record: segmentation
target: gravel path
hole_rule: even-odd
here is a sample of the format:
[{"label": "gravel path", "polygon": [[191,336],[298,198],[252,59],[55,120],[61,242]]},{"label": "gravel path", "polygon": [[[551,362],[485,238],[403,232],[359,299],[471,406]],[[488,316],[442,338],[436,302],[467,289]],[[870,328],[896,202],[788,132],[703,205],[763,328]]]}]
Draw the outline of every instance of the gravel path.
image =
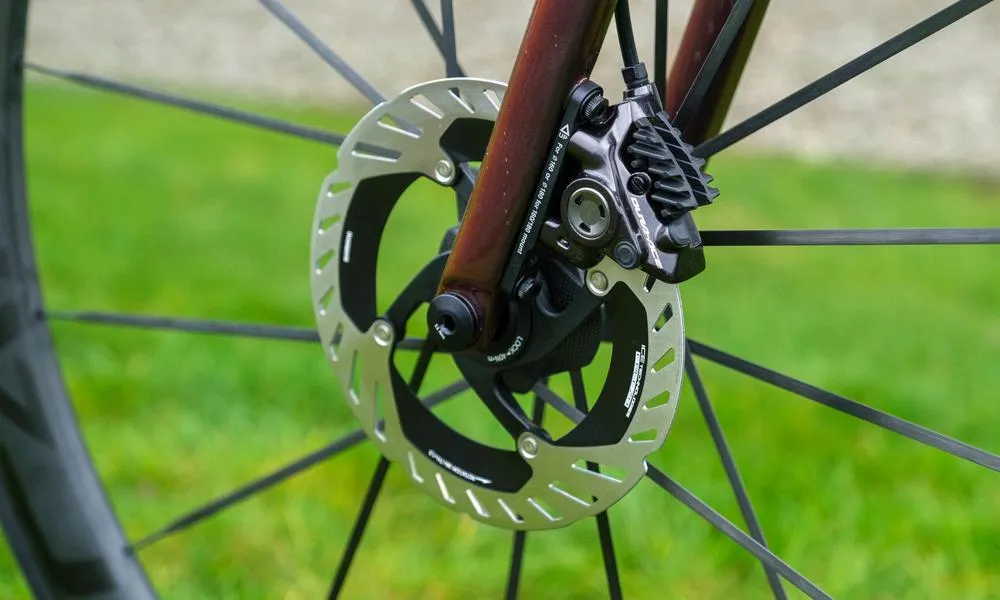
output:
[{"label": "gravel path", "polygon": [[[199,2],[172,0],[35,0],[28,45],[31,61],[170,86],[306,99],[313,102],[358,103],[365,101],[254,0],[214,0]],[[776,126],[747,140],[741,147],[774,151],[790,151],[810,157],[864,157],[907,166],[941,166],[1000,174],[1000,1],[853,82]],[[760,39],[734,104],[732,119],[745,117],[950,3],[946,0],[843,0],[836,2],[773,0]],[[419,24],[409,0],[287,0],[289,6],[338,52],[388,96],[418,81],[440,77],[442,61]],[[532,4],[530,0],[458,0],[456,7],[462,65],[473,75],[505,80]],[[652,0],[632,0],[641,47],[651,48],[652,26],[642,15],[652,15]],[[610,86],[618,83],[616,48],[608,46],[596,77]],[[691,1],[673,1],[671,40],[676,44]]]}]

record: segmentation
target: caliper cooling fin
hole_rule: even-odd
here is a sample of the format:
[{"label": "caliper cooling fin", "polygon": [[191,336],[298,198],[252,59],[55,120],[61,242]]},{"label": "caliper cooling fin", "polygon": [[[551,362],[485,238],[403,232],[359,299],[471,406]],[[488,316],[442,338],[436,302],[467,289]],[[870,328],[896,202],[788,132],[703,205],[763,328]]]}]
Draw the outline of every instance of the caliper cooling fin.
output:
[{"label": "caliper cooling fin", "polygon": [[681,140],[680,133],[665,117],[662,112],[650,117],[637,119],[624,152],[629,159],[628,168],[630,172],[646,172],[653,182],[648,198],[662,220],[672,220],[687,212],[711,203],[719,194],[718,190],[710,186],[713,179],[704,171],[705,161],[693,155],[693,147]]},{"label": "caliper cooling fin", "polygon": [[[407,240],[382,240],[388,216],[406,189],[421,176],[448,187],[467,162],[481,161],[506,89],[500,82],[462,78],[419,84],[371,110],[348,136],[338,152],[338,169],[322,184],[313,225],[311,255],[312,297],[321,343],[339,381],[346,403],[371,441],[417,485],[447,507],[492,525],[517,529],[553,529],[602,512],[623,497],[646,473],[646,457],[662,445],[674,415],[684,359],[683,315],[676,285],[652,280],[640,269],[625,269],[607,256],[588,268],[579,267],[579,289],[558,314],[536,307],[525,351],[512,353],[512,360],[499,366],[469,352],[453,356],[479,375],[469,380],[480,400],[518,404],[503,378],[504,371],[547,358],[558,346],[555,332],[575,329],[601,310],[611,342],[610,365],[600,393],[585,416],[562,404],[563,412],[578,422],[566,435],[554,439],[540,428],[526,430],[504,448],[485,445],[455,431],[424,405],[397,369],[394,356],[411,317],[435,296],[447,255],[437,256],[413,279],[385,313],[377,312],[375,298],[376,261],[380,244],[393,243],[405,249]],[[439,353],[433,360],[453,360]]]}]

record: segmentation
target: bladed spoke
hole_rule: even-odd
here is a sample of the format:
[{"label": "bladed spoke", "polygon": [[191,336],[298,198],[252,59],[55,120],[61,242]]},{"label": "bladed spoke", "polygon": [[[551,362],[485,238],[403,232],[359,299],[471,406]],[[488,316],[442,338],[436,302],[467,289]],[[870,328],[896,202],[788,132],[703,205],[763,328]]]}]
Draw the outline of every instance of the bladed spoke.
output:
[{"label": "bladed spoke", "polygon": [[[189,512],[157,531],[148,535],[131,545],[132,550],[137,551],[191,527],[245,500],[293,477],[363,442],[367,437],[360,428],[336,440],[330,444],[268,474]],[[460,380],[426,396],[423,401],[428,408],[432,408],[468,389],[468,382]]]},{"label": "bladed spoke", "polygon": [[888,430],[913,440],[1000,473],[1000,457],[994,454],[879,410],[814,386],[689,339],[688,348],[697,355],[741,373]]},{"label": "bladed spoke", "polygon": [[[687,354],[685,360],[685,369],[702,413],[739,506],[740,510],[751,536],[764,547],[768,547],[761,527],[727,441],[723,432],[712,403],[691,355]],[[766,564],[762,563],[770,587],[775,598],[781,600],[788,598],[777,573]]]},{"label": "bladed spoke", "polygon": [[710,87],[714,81],[725,58],[729,56],[733,45],[753,5],[754,0],[737,0],[725,23],[674,118],[674,123],[682,132],[686,129],[695,113],[701,105]]},{"label": "bladed spoke", "polygon": [[513,539],[513,548],[505,595],[505,600],[516,600],[518,596],[519,587],[526,537],[526,531],[515,531]]},{"label": "bladed spoke", "polygon": [[[176,331],[192,333],[315,343],[319,342],[319,335],[314,329],[301,327],[266,324],[244,323],[147,315],[124,314],[95,311],[47,311],[43,316],[49,320],[131,328]],[[402,350],[420,350],[424,344],[424,340],[419,338],[407,338],[397,343],[396,348]]]},{"label": "bladed spoke", "polygon": [[790,583],[814,600],[832,600],[832,597],[825,592],[735,525],[703,501],[656,467],[650,466],[647,472],[647,477],[733,540],[763,563],[778,572]]},{"label": "bladed spoke", "polygon": [[[465,73],[458,61],[457,52],[453,63],[449,63],[449,59],[450,53],[447,44],[445,35],[439,28],[425,1],[426,0],[410,0],[427,32],[445,60],[446,64],[446,72],[450,76],[465,77]],[[444,6],[441,11],[444,13]],[[454,72],[454,76],[449,74]]]},{"label": "bladed spoke", "polygon": [[[597,524],[598,532],[609,593],[610,600],[622,600],[622,594],[619,573],[614,549],[609,517],[606,511],[602,511],[595,518]],[[570,376],[575,408],[581,413],[585,413],[589,410],[583,378],[580,370],[574,370],[570,372]],[[588,468],[593,471],[599,471],[598,465],[588,462]]]},{"label": "bladed spoke", "polygon": [[[522,530],[514,531],[512,553],[505,595],[506,600],[514,600],[518,597],[520,578],[522,569],[524,550],[527,532]],[[545,403],[540,400],[536,394],[533,401],[532,422],[540,427],[544,418],[544,413]]]},{"label": "bladed spoke", "polygon": [[90,311],[47,311],[44,316],[51,321],[63,321],[90,324],[147,329],[182,331],[192,333],[209,334],[289,341],[312,342],[319,342],[319,336],[315,329],[309,328],[266,324],[244,323],[147,315],[139,315]]},{"label": "bladed spoke", "polygon": [[458,215],[458,220],[461,221],[469,202],[478,174],[478,170],[474,168],[467,163],[461,163],[459,167],[459,173],[453,186],[456,195],[456,199]]},{"label": "bladed spoke", "polygon": [[339,564],[328,598],[331,600],[335,600],[339,597],[345,583],[351,565],[362,538],[373,509],[381,490],[390,464],[388,460],[383,456],[379,460],[354,526],[347,546]]},{"label": "bladed spoke", "polygon": [[446,73],[447,77],[460,77],[464,76],[458,62],[457,45],[457,37],[455,24],[453,0],[441,0],[442,26],[442,31],[444,46],[442,49],[446,64]]},{"label": "bladed spoke", "polygon": [[385,101],[385,97],[369,82],[327,45],[300,20],[279,0],[259,0],[262,5],[304,42],[325,62],[335,70],[374,105]]},{"label": "bladed spoke", "polygon": [[914,228],[910,229],[847,229],[825,230],[737,230],[700,232],[705,246],[838,246],[861,245],[977,245],[1000,244],[1000,228]]},{"label": "bladed spoke", "polygon": [[699,145],[695,150],[695,155],[705,158],[714,155],[824,95],[977,10],[991,3],[994,0],[958,0],[958,1],[864,54],[851,61],[715,137]]},{"label": "bladed spoke", "polygon": [[344,142],[345,136],[320,129],[297,124],[220,105],[112,80],[97,76],[66,70],[52,68],[25,62],[25,69],[79,85],[186,110],[279,133],[336,146]]},{"label": "bladed spoke", "polygon": [[[339,597],[347,578],[350,569],[384,482],[390,463],[383,455],[379,461],[351,533],[349,541],[342,556],[335,575],[328,598],[334,600]],[[434,344],[427,340],[421,351],[411,376],[409,386],[415,393],[419,393],[434,353]]]},{"label": "bladed spoke", "polygon": [[[831,597],[758,542],[745,533],[708,505],[678,484],[671,478],[655,467],[649,466],[647,472],[648,477],[725,534],[763,563],[772,568],[799,589],[815,600],[830,600]],[[533,389],[534,393],[551,407],[575,423],[579,423],[586,414],[569,404],[545,384],[537,384]]]}]

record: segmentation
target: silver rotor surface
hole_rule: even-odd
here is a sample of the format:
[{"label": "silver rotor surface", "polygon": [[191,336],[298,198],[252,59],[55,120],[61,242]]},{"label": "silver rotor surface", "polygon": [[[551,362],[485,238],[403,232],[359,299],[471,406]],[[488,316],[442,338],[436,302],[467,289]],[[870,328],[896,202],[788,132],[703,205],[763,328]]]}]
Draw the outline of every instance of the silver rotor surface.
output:
[{"label": "silver rotor surface", "polygon": [[[417,447],[404,432],[393,384],[393,351],[401,336],[385,318],[357,324],[348,311],[353,282],[343,280],[343,270],[362,257],[351,254],[363,236],[382,236],[382,232],[350,228],[350,213],[358,203],[395,202],[396,198],[366,197],[356,192],[369,180],[415,173],[443,185],[451,185],[457,167],[441,145],[441,138],[458,119],[496,120],[505,91],[504,83],[463,77],[422,83],[377,106],[356,125],[338,152],[338,169],[325,180],[318,201],[312,233],[312,297],[321,343],[341,385],[347,404],[368,436],[388,459],[402,466],[412,481],[445,506],[495,526],[518,529],[558,528],[603,511],[623,497],[646,473],[645,457],[662,445],[675,412],[684,359],[682,306],[676,286],[657,281],[647,289],[647,276],[639,270],[625,270],[607,257],[587,273],[585,293],[602,298],[611,294],[633,294],[636,310],[620,317],[645,331],[645,337],[636,343],[635,357],[629,357],[630,383],[616,410],[627,420],[627,430],[615,443],[587,446],[564,445],[535,436],[521,436],[516,445],[521,458],[530,466],[530,478],[517,491],[501,491],[462,456],[449,455],[440,449]],[[587,463],[612,467],[603,474],[589,469]]]}]

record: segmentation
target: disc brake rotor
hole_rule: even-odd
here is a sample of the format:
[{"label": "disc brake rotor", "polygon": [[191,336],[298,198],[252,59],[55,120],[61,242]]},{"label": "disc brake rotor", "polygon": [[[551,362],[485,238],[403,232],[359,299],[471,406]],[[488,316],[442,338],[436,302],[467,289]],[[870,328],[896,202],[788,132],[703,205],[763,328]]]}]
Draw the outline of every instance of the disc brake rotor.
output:
[{"label": "disc brake rotor", "polygon": [[[623,497],[645,475],[645,457],[662,445],[675,412],[683,362],[684,338],[680,298],[676,286],[652,279],[640,270],[626,270],[607,257],[586,272],[580,271],[580,286],[564,311],[546,318],[558,325],[561,318],[577,325],[600,310],[612,345],[610,368],[602,390],[590,411],[568,434],[553,440],[540,428],[520,434],[514,451],[483,445],[456,432],[425,407],[397,370],[392,358],[411,315],[434,296],[447,254],[430,262],[384,314],[377,314],[374,281],[378,250],[388,216],[405,190],[421,176],[446,186],[452,183],[460,163],[481,160],[506,87],[502,83],[475,79],[447,79],[417,85],[373,109],[352,131],[338,152],[338,170],[327,178],[319,197],[312,237],[312,295],[321,342],[353,412],[363,429],[388,459],[400,464],[418,486],[448,507],[495,526],[522,529],[558,528],[603,511]],[[455,361],[483,365],[461,370],[488,374],[484,381],[470,382],[484,403],[499,400],[517,404],[500,375],[513,364],[494,366],[484,356],[461,355]]]}]

